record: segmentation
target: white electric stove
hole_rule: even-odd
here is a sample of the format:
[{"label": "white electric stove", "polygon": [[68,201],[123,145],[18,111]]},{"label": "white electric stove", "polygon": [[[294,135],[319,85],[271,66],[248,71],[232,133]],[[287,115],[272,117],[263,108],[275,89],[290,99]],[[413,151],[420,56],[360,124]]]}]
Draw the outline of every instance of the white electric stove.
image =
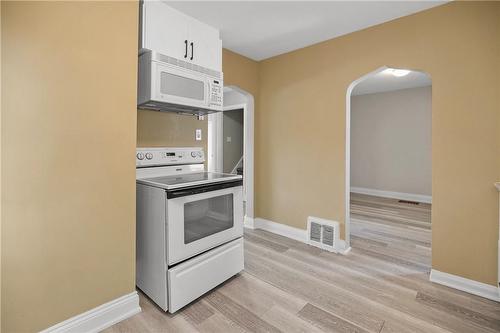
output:
[{"label": "white electric stove", "polygon": [[[210,184],[233,181],[236,180],[241,181],[242,177],[238,175],[209,172],[198,172],[191,170],[187,174],[178,173],[179,168],[174,167],[172,170],[173,175],[168,175],[153,177],[149,177],[136,180],[140,183],[163,188],[169,190],[185,187],[200,186]],[[160,169],[166,172],[168,168]]]},{"label": "white electric stove", "polygon": [[238,175],[207,172],[203,170],[205,160],[202,148],[138,148],[136,156],[137,202],[137,224],[136,285],[164,310],[173,313],[237,273],[243,270],[243,216],[242,177]]}]

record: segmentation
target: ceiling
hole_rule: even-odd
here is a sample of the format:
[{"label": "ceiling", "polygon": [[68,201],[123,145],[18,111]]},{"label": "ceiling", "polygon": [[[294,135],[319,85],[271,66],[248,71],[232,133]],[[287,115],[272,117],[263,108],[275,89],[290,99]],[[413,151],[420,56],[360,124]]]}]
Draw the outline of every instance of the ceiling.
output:
[{"label": "ceiling", "polygon": [[323,41],[359,30],[446,3],[446,1],[417,1],[408,0],[404,1],[270,1],[245,1],[241,2],[231,1],[168,1],[169,5],[220,30],[223,43],[223,47],[255,60],[261,60],[311,45]]},{"label": "ceiling", "polygon": [[431,78],[427,74],[416,71],[411,71],[408,75],[401,77],[396,77],[390,73],[382,71],[362,81],[355,86],[352,92],[352,95],[361,95],[375,93],[392,91],[411,88],[422,87],[431,85]]}]

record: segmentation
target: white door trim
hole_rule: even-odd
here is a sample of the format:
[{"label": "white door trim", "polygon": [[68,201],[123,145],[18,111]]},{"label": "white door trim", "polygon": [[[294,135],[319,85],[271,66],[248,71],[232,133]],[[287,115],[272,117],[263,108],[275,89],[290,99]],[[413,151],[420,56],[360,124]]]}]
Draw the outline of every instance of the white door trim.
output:
[{"label": "white door trim", "polygon": [[61,322],[40,332],[42,333],[62,333],[99,332],[140,312],[139,299],[138,293],[135,291],[126,295],[125,295],[78,315]]},{"label": "white door trim", "polygon": [[351,119],[351,94],[356,85],[370,77],[371,77],[383,71],[389,67],[383,66],[374,71],[362,76],[351,83],[348,87],[346,94],[346,113],[345,120],[346,118],[345,131],[345,237],[346,245],[349,249],[350,245],[350,151]]},{"label": "white door trim", "polygon": [[209,172],[222,172],[223,168],[223,116],[222,112],[208,114],[208,150],[207,154],[208,158],[207,164]]},{"label": "white door trim", "polygon": [[[239,101],[233,104],[224,104],[223,111],[239,109],[243,109],[244,115],[244,177],[243,181],[244,199],[246,203],[246,210],[245,221],[253,221],[254,215],[254,99],[253,95],[243,90],[236,86],[224,86],[224,93],[237,92],[240,96]],[[223,134],[222,127],[223,121],[222,112],[220,112],[209,115],[208,134],[209,141],[208,144],[208,171],[221,171],[223,163]]]},{"label": "white door trim", "polygon": [[[390,67],[384,65],[375,70],[364,75],[353,81],[348,87],[346,94],[346,103],[345,146],[345,240],[349,248],[350,245],[350,193],[351,189],[350,178],[350,158],[351,114],[351,94],[355,87],[361,82],[389,68]],[[423,202],[430,202],[432,197],[425,197],[423,196],[418,198]],[[416,71],[424,72],[417,69],[413,69]]]}]

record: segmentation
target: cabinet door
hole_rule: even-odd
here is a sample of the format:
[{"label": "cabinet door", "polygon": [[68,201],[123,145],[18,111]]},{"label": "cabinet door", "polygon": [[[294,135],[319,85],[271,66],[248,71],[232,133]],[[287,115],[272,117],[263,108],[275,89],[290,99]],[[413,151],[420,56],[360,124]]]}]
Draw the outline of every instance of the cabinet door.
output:
[{"label": "cabinet door", "polygon": [[142,3],[141,22],[141,48],[155,51],[182,60],[187,60],[185,43],[188,39],[188,21],[183,13],[179,12],[160,1],[145,1]]},{"label": "cabinet door", "polygon": [[[219,37],[219,31],[214,28],[194,19],[190,19],[188,26],[188,34],[190,42],[188,56],[189,54],[189,60],[194,64],[218,71],[222,71],[222,48],[221,41]],[[191,61],[191,55],[193,59]]]}]

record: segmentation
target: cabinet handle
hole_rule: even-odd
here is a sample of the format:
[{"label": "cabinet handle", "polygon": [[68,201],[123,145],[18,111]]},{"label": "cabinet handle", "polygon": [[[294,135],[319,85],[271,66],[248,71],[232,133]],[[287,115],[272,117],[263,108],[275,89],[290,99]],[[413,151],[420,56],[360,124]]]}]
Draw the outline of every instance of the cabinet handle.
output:
[{"label": "cabinet handle", "polygon": [[191,55],[190,60],[193,60],[194,54],[194,43],[192,42],[190,43],[191,49]]},{"label": "cabinet handle", "polygon": [[187,58],[188,54],[188,42],[187,40],[183,41],[185,42],[185,53],[184,58]]}]

